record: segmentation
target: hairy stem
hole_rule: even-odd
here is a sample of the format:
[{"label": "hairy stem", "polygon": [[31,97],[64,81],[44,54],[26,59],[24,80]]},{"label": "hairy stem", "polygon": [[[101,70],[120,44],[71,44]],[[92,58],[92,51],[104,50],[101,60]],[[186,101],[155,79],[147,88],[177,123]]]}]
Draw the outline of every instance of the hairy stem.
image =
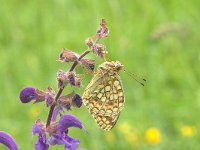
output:
[{"label": "hairy stem", "polygon": [[[78,65],[78,61],[79,61],[84,57],[92,51],[89,50],[87,50],[83,52],[80,56],[77,61],[74,62],[69,71],[73,71],[76,67]],[[55,103],[50,107],[50,109],[47,120],[46,127],[48,127],[50,125],[52,116],[53,114],[54,109],[56,105],[56,103]],[[59,88],[59,90],[55,98],[55,102],[58,102],[57,101],[58,99],[62,93],[65,87],[66,85],[67,87],[67,83],[63,88]]]}]

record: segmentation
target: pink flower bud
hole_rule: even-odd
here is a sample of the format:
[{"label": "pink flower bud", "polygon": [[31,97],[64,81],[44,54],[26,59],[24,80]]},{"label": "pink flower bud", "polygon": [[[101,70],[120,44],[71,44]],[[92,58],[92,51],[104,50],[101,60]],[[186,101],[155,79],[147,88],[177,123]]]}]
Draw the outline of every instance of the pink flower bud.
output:
[{"label": "pink flower bud", "polygon": [[93,46],[93,42],[91,38],[87,38],[85,42],[88,47],[92,47]]},{"label": "pink flower bud", "polygon": [[74,92],[71,93],[64,96],[62,96],[58,99],[57,103],[58,101],[58,105],[63,107],[67,109],[68,110],[72,109],[71,108],[72,100],[75,94]]},{"label": "pink flower bud", "polygon": [[79,88],[80,88],[82,80],[82,78],[78,77],[76,77],[75,82],[75,86]]},{"label": "pink flower bud", "polygon": [[109,53],[107,52],[105,46],[101,44],[94,44],[92,47],[92,49],[94,53],[95,54],[99,57],[103,58],[105,54]]},{"label": "pink flower bud", "polygon": [[107,37],[109,33],[109,31],[106,25],[106,23],[105,19],[102,19],[100,24],[100,28],[97,30],[96,35],[96,36],[100,38],[105,37]]},{"label": "pink flower bud", "polygon": [[43,90],[36,89],[35,93],[35,97],[36,101],[33,103],[36,103],[44,101],[46,96],[46,92],[42,91]]},{"label": "pink flower bud", "polygon": [[73,62],[77,60],[79,56],[78,54],[67,49],[64,49],[64,47],[60,55],[59,60],[63,62]]},{"label": "pink flower bud", "polygon": [[95,60],[89,59],[83,59],[85,58],[81,59],[80,61],[85,68],[90,72],[93,72],[95,65]]},{"label": "pink flower bud", "polygon": [[69,83],[71,86],[76,86],[76,74],[73,72],[72,71],[68,72],[64,72],[63,70],[59,70],[57,74],[58,86],[59,88],[63,88],[65,85]]},{"label": "pink flower bud", "polygon": [[55,92],[49,85],[48,90],[48,91],[45,97],[46,101],[46,105],[47,107],[52,105],[55,99]]}]

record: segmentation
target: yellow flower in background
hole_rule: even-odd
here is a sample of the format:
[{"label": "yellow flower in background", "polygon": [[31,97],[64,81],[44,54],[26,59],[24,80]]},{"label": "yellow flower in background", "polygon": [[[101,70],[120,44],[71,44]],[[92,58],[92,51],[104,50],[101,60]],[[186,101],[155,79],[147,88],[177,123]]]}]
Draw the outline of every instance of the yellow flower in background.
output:
[{"label": "yellow flower in background", "polygon": [[33,106],[32,108],[31,106],[30,112],[30,116],[34,118],[37,118],[39,116],[40,112],[40,111],[37,107]]},{"label": "yellow flower in background", "polygon": [[185,126],[181,127],[180,131],[182,135],[182,136],[189,137],[193,137],[196,133],[196,128],[192,126]]},{"label": "yellow flower in background", "polygon": [[126,134],[125,137],[126,141],[130,144],[134,146],[138,145],[139,141],[139,139],[137,135],[133,132],[130,132]]},{"label": "yellow flower in background", "polygon": [[131,124],[130,124],[126,122],[123,123],[118,126],[118,130],[123,134],[124,134],[125,140],[130,144],[134,146],[138,144],[139,143],[139,139],[136,133],[133,132],[133,128],[132,128]]},{"label": "yellow flower in background", "polygon": [[123,133],[123,134],[127,134],[127,133],[131,132],[131,125],[129,123],[125,122],[121,124],[118,126],[119,131]]},{"label": "yellow flower in background", "polygon": [[161,135],[160,131],[156,128],[150,128],[146,130],[145,135],[145,136],[147,143],[154,144],[155,144],[155,145],[160,143],[161,139]]},{"label": "yellow flower in background", "polygon": [[111,143],[111,142],[115,142],[116,141],[116,137],[114,133],[112,132],[105,132],[105,138],[107,141]]}]

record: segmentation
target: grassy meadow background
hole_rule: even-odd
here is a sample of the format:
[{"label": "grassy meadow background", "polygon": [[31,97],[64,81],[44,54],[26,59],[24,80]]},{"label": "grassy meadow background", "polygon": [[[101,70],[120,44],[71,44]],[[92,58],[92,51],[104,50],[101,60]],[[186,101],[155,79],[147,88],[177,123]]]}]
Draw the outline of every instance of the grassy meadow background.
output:
[{"label": "grassy meadow background", "polygon": [[[0,11],[0,130],[8,132],[16,139],[20,150],[33,150],[37,136],[32,137],[31,132],[32,125],[37,118],[41,118],[45,122],[49,109],[42,103],[36,105],[28,104],[22,104],[19,100],[19,93],[22,88],[28,85],[44,90],[50,85],[56,89],[57,85],[56,80],[56,73],[59,68],[67,70],[69,65],[60,63],[56,61],[62,48],[67,48],[79,53],[86,49],[85,40],[88,37],[94,37],[97,28],[101,18],[106,18],[111,35],[100,42],[106,45],[109,52],[109,58],[113,60],[120,60],[128,71],[142,76],[146,78],[147,82],[146,86],[141,86],[131,77],[122,71],[120,74],[124,87],[126,100],[125,106],[115,127],[109,132],[105,132],[97,126],[92,117],[84,106],[80,109],[74,109],[71,113],[75,114],[83,123],[89,134],[84,131],[73,128],[70,129],[70,136],[78,138],[81,142],[80,147],[90,150],[119,150],[123,149],[144,150],[200,150],[200,49],[200,0],[194,0],[189,1],[175,0],[105,0],[97,1],[81,0],[77,1],[71,0],[9,0],[5,1],[1,0]],[[92,77],[90,74],[83,83],[83,88],[76,90],[81,95],[84,88]],[[64,149],[63,146],[51,146],[49,150],[57,150]],[[97,57],[91,54],[87,57],[97,59]],[[67,87],[65,93],[70,92],[71,88]],[[98,59],[97,63],[100,64],[103,60]],[[0,146],[1,150],[5,149],[1,144]],[[81,67],[77,71],[82,72]]]}]

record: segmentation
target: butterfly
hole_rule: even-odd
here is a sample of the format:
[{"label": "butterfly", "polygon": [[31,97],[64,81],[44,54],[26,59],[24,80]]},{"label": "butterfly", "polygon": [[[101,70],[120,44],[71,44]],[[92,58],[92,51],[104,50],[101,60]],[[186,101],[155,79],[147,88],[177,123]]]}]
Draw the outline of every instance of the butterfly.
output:
[{"label": "butterfly", "polygon": [[118,72],[123,69],[123,65],[118,61],[105,61],[105,62],[101,64],[98,68],[90,82],[84,91],[83,96],[83,102],[84,104],[92,115],[98,125],[103,129],[107,131],[111,130],[115,125],[117,121],[124,106],[124,102],[125,100],[124,96],[124,92],[120,78]]}]

